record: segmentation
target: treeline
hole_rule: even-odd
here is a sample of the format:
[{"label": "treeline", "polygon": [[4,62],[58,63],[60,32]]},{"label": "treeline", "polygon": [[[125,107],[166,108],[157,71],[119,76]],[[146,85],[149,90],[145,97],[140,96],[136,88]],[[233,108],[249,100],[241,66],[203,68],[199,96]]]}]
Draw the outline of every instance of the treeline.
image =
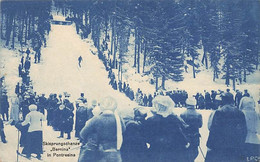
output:
[{"label": "treeline", "polygon": [[[177,81],[182,81],[185,68],[192,67],[193,77],[201,70],[200,64],[204,64],[205,69],[212,69],[213,73],[213,81],[221,76],[226,80],[226,84],[229,85],[231,80],[234,82],[246,82],[248,75],[253,73],[258,68],[259,62],[259,28],[260,2],[256,0],[183,0],[173,1],[167,0],[163,1],[139,0],[110,1],[91,0],[87,1],[71,2],[64,3],[62,2],[56,3],[57,7],[63,10],[64,15],[76,21],[77,32],[81,34],[83,38],[91,34],[93,41],[99,52],[108,51],[109,59],[113,67],[119,69],[119,76],[122,75],[122,66],[129,61],[129,47],[131,35],[134,35],[134,50],[133,65],[136,69],[137,73],[153,74],[158,88],[158,77],[162,80],[161,86],[164,87],[165,80],[170,79]],[[203,53],[200,57],[199,49],[203,49]]]},{"label": "treeline", "polygon": [[24,47],[29,47],[34,49],[35,51],[40,50],[41,46],[44,45],[46,46],[46,38],[48,34],[51,29],[50,21],[51,17],[51,1],[1,1],[1,30],[0,36],[1,34],[1,40],[7,48],[18,49],[24,52]]}]

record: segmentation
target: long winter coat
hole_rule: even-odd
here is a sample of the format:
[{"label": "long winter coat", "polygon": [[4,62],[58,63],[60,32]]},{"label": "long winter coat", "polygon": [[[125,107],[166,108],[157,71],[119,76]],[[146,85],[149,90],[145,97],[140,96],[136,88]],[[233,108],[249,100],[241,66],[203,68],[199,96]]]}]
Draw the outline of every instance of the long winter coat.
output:
[{"label": "long winter coat", "polygon": [[7,95],[4,94],[4,96],[3,94],[0,100],[1,104],[0,102],[1,106],[0,107],[1,108],[0,111],[0,113],[7,113],[9,108],[9,104]]},{"label": "long winter coat", "polygon": [[[100,150],[104,151],[101,151],[102,155],[101,161],[110,161],[121,162],[121,156],[119,150],[118,152],[117,143],[117,134],[118,136],[116,118],[113,112],[106,112],[104,111],[101,115],[95,116],[87,122],[83,129],[82,129],[80,133],[80,137],[84,140],[87,141],[89,136],[97,136],[97,137],[96,141],[99,146]],[[125,126],[122,120],[123,119],[120,119],[122,132],[123,133],[125,129]]]},{"label": "long winter coat", "polygon": [[[87,134],[97,133],[99,143],[103,148],[105,150],[114,148],[115,149],[116,149],[117,141],[117,136],[116,120],[114,114],[110,114],[102,113],[101,115],[95,116],[87,122],[85,126],[80,133],[80,135],[84,140],[89,135]],[[122,130],[124,133],[125,127],[125,126],[122,120],[121,119]]]},{"label": "long winter coat", "polygon": [[42,131],[42,121],[46,120],[45,119],[44,115],[41,113],[37,111],[31,111],[31,112],[27,114],[25,120],[22,124],[24,126],[28,124],[29,124],[28,132],[41,131]]},{"label": "long winter coat", "polygon": [[149,152],[149,161],[160,162],[175,162],[185,161],[186,148],[185,147],[188,142],[183,133],[182,128],[183,128],[182,123],[179,118],[175,115],[170,115],[166,117],[164,117],[158,114],[154,114],[154,116],[150,118],[149,117],[145,123],[144,121],[144,128],[146,140],[150,145]]},{"label": "long winter coat", "polygon": [[239,109],[244,113],[246,121],[247,126],[247,130],[246,143],[256,144],[260,144],[260,139],[259,141],[258,135],[260,132],[259,116],[260,115],[256,113],[255,108],[255,103],[253,99],[254,98],[248,97],[243,97],[240,103],[240,105]]},{"label": "long winter coat", "polygon": [[133,121],[129,121],[126,125],[126,130],[123,135],[124,139],[121,150],[122,158],[123,162],[142,162],[146,161],[147,150],[146,141],[143,132],[144,131],[143,126],[141,122]]},{"label": "long winter coat", "polygon": [[76,114],[75,127],[75,132],[76,130],[75,135],[77,137],[79,137],[79,133],[83,127],[84,127],[86,122],[88,118],[88,112],[86,107],[82,106],[81,106],[76,110]]},{"label": "long winter coat", "polygon": [[57,113],[58,123],[58,127],[60,131],[63,131],[67,133],[71,132],[73,128],[73,120],[74,114],[67,108],[62,109],[64,110],[58,110]]},{"label": "long winter coat", "polygon": [[211,150],[207,151],[206,162],[213,162],[217,161],[230,162],[238,162],[241,160],[242,156],[242,151],[241,151],[244,145],[246,137],[247,131],[246,122],[244,114],[240,111],[233,105],[224,105],[224,106],[214,112],[214,114],[212,117],[212,122],[210,127],[209,128],[210,131],[207,143],[207,147]]},{"label": "long winter coat", "polygon": [[15,97],[12,101],[12,103],[10,115],[10,119],[14,120],[15,121],[19,121],[19,117],[20,107],[19,106],[20,102],[18,97]]},{"label": "long winter coat", "polygon": [[191,145],[196,146],[196,148],[199,144],[199,136],[200,138],[199,130],[202,126],[202,115],[199,113],[194,109],[187,109],[187,110],[180,115],[180,116],[185,122],[185,123],[189,125],[185,130],[184,128],[184,132],[188,139]]},{"label": "long winter coat", "polygon": [[179,116],[185,121],[185,123],[189,125],[185,130],[184,128],[184,133],[190,144],[189,148],[187,150],[187,156],[189,159],[189,161],[187,162],[193,162],[196,158],[198,155],[198,147],[200,143],[200,137],[199,128],[203,127],[202,126],[202,115],[195,110],[197,109],[188,108],[190,109],[188,109]]}]

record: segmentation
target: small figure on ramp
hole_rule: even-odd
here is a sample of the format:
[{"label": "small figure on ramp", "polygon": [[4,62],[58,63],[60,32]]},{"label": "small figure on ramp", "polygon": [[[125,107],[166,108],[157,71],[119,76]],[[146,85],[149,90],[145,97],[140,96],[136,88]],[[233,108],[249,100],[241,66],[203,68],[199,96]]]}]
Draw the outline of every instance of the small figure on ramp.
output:
[{"label": "small figure on ramp", "polygon": [[81,67],[81,63],[83,60],[82,56],[79,56],[78,59],[78,63],[79,67]]}]

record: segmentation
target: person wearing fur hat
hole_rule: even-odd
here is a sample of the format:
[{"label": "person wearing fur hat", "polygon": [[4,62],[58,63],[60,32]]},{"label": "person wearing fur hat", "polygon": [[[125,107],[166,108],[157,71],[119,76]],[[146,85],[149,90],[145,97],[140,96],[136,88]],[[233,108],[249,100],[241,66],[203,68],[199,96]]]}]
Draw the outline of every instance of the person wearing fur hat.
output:
[{"label": "person wearing fur hat", "polygon": [[[97,139],[96,138],[96,143],[99,144],[100,151],[101,157],[100,161],[103,162],[111,161],[116,162],[120,162],[122,161],[121,157],[120,150],[123,140],[123,135],[122,135],[125,129],[125,126],[123,121],[119,116],[116,110],[117,108],[117,103],[115,99],[111,97],[108,96],[103,99],[100,104],[100,108],[102,112],[100,115],[95,116],[88,121],[87,120],[86,124],[82,130],[81,129],[80,135],[82,139],[88,142],[90,139],[87,137],[91,136],[96,135]],[[86,158],[85,161],[87,161]]]},{"label": "person wearing fur hat", "polygon": [[22,153],[25,154],[26,154],[27,158],[30,158],[32,153],[33,153],[37,154],[37,158],[40,159],[41,159],[41,154],[43,153],[42,144],[43,139],[42,134],[42,121],[46,120],[45,119],[44,115],[41,113],[37,111],[37,106],[33,104],[29,106],[30,113],[27,114],[25,120],[20,124],[23,126],[28,125],[29,123],[28,133],[26,136],[26,143]]},{"label": "person wearing fur hat", "polygon": [[196,106],[196,102],[195,98],[191,97],[193,98],[188,98],[187,102],[186,100],[186,105],[187,109],[179,116],[185,121],[185,123],[189,125],[185,130],[184,128],[184,133],[186,136],[190,144],[189,148],[187,149],[188,155],[188,162],[194,162],[194,161],[198,155],[198,147],[200,143],[200,137],[199,128],[203,127],[202,126],[202,115],[196,111],[195,106]]},{"label": "person wearing fur hat", "polygon": [[233,96],[228,93],[223,93],[221,97],[222,97],[222,106],[214,112],[212,114],[209,120],[208,126],[209,130],[209,136],[207,141],[207,145],[208,149],[206,157],[205,162],[216,162],[220,161],[225,162],[237,162],[241,161],[243,157],[242,152],[245,143],[247,132],[247,128],[246,124],[245,115],[239,110],[237,108],[234,104]]},{"label": "person wearing fur hat", "polygon": [[240,102],[239,109],[244,113],[246,121],[247,127],[247,133],[244,150],[244,156],[247,157],[257,157],[259,156],[260,144],[260,140],[258,135],[260,134],[259,114],[256,113],[255,108],[255,102],[253,98],[251,97],[243,97]]},{"label": "person wearing fur hat", "polygon": [[148,151],[148,160],[152,161],[161,162],[177,162],[186,161],[186,147],[188,146],[188,142],[186,138],[183,133],[183,129],[185,128],[184,121],[172,112],[172,108],[174,107],[174,103],[169,96],[165,96],[157,95],[153,100],[153,105],[155,109],[153,116],[147,119],[144,123],[144,131],[146,139],[146,143],[149,143],[150,147]]}]

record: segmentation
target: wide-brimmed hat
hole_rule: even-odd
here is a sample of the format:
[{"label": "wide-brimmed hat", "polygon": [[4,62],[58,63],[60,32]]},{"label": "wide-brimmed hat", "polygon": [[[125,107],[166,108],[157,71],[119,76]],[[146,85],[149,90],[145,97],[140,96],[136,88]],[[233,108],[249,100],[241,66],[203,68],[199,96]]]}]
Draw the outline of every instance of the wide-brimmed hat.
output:
[{"label": "wide-brimmed hat", "polygon": [[196,99],[193,97],[189,97],[186,101],[187,108],[191,108],[195,106],[196,104]]},{"label": "wide-brimmed hat", "polygon": [[242,98],[240,102],[239,109],[242,110],[255,110],[255,105],[256,107],[254,99],[252,97],[248,97],[246,96]]},{"label": "wide-brimmed hat", "polygon": [[153,105],[155,108],[156,113],[162,115],[163,117],[167,117],[168,115],[172,114],[171,108],[175,105],[174,104],[172,100],[169,96],[165,96],[159,95],[155,97],[152,102],[153,102]]},{"label": "wide-brimmed hat", "polygon": [[107,110],[109,110],[114,111],[117,107],[117,102],[113,97],[109,96],[105,97],[102,101],[101,100],[100,107],[102,111]]}]

